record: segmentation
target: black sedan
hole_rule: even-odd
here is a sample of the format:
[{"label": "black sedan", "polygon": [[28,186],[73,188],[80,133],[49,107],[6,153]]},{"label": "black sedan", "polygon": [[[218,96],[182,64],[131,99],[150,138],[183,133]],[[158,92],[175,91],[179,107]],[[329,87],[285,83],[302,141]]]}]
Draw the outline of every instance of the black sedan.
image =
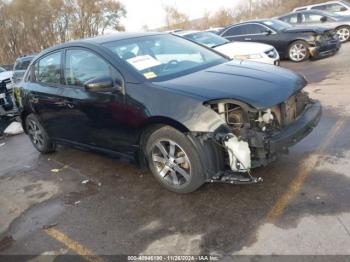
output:
[{"label": "black sedan", "polygon": [[344,16],[322,11],[316,10],[306,10],[304,11],[294,12],[278,17],[279,20],[286,22],[292,25],[301,26],[299,25],[306,26],[311,26],[309,25],[318,26],[326,26],[335,29],[340,41],[343,43],[350,40],[350,16]]},{"label": "black sedan", "polygon": [[262,20],[250,21],[226,27],[221,33],[221,35],[231,41],[249,41],[265,43],[274,46],[279,53],[281,58],[288,58],[295,62],[299,62],[307,60],[310,57],[322,57],[334,54],[339,50],[341,44],[334,30],[328,28],[316,27],[293,27],[289,24],[278,20],[271,19],[269,20]]},{"label": "black sedan", "polygon": [[24,128],[36,149],[43,153],[53,152],[58,144],[66,144],[120,156],[138,163],[142,167],[148,166],[158,181],[169,190],[181,193],[194,191],[205,182],[254,183],[260,181],[249,174],[250,169],[272,162],[278,153],[286,151],[288,147],[305,137],[318,122],[321,115],[321,106],[302,91],[306,83],[303,77],[288,70],[269,65],[251,62],[231,61],[210,49],[174,35],[154,33],[132,34],[117,34],[72,42],[57,46],[44,51],[33,60],[20,85],[18,100]]}]

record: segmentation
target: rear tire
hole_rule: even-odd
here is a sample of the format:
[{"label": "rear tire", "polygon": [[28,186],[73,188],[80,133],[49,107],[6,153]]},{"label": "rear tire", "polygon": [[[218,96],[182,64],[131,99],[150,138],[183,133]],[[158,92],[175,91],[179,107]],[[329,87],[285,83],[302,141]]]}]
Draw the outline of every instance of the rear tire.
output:
[{"label": "rear tire", "polygon": [[34,114],[31,114],[26,117],[25,121],[25,125],[27,132],[28,135],[34,147],[41,153],[45,154],[53,152],[56,150],[56,146],[54,142],[50,139],[47,133],[43,127],[40,123],[38,119]]},{"label": "rear tire", "polygon": [[336,32],[338,36],[341,43],[344,43],[350,40],[350,27],[348,26],[341,26],[336,29]]},{"label": "rear tire", "polygon": [[309,50],[309,46],[305,41],[299,40],[290,44],[289,48],[288,49],[288,55],[290,60],[294,62],[302,62],[308,60],[310,56]]},{"label": "rear tire", "polygon": [[200,187],[206,180],[199,154],[193,144],[187,136],[175,129],[169,126],[164,126],[152,133],[148,138],[145,147],[145,153],[149,167],[151,171],[159,183],[169,190],[178,193],[189,193],[194,191]]}]

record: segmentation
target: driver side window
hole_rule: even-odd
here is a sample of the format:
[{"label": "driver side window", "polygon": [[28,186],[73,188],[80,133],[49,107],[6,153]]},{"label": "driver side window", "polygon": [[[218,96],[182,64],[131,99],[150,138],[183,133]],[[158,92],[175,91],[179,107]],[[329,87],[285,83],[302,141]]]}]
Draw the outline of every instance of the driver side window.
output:
[{"label": "driver side window", "polygon": [[66,54],[65,73],[65,81],[67,85],[70,85],[83,87],[85,82],[94,78],[108,76],[112,76],[112,67],[103,59],[97,55],[89,51],[85,50],[67,50]]}]

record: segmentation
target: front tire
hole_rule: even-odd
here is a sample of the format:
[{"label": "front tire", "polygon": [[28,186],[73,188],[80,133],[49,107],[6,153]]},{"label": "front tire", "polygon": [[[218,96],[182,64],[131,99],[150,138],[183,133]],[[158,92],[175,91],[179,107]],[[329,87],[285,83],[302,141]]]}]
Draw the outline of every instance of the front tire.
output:
[{"label": "front tire", "polygon": [[205,182],[205,178],[199,154],[190,140],[184,134],[169,126],[164,126],[151,134],[148,138],[145,147],[145,154],[151,171],[159,183],[169,190],[178,193],[189,193],[194,191],[200,187]]},{"label": "front tire", "polygon": [[296,41],[289,45],[288,51],[289,59],[294,62],[301,62],[305,61],[310,58],[309,48],[308,44],[304,41]]},{"label": "front tire", "polygon": [[348,26],[342,26],[338,28],[337,27],[336,32],[337,34],[341,43],[342,43],[346,42],[350,40],[350,27]]},{"label": "front tire", "polygon": [[29,114],[26,118],[25,122],[27,133],[34,147],[41,153],[45,154],[50,153],[55,151],[56,147],[54,142],[50,139],[42,125],[40,123],[38,119],[34,114]]}]

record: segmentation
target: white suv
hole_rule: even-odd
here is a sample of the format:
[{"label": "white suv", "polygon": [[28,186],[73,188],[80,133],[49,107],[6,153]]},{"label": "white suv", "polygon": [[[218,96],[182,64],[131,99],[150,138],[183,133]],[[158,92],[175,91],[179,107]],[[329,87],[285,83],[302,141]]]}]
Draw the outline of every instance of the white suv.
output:
[{"label": "white suv", "polygon": [[294,9],[293,12],[299,11],[312,10],[320,10],[329,12],[334,13],[336,13],[340,15],[350,15],[350,3],[346,1],[328,1],[330,2],[326,2],[318,4],[311,5],[300,7]]}]

